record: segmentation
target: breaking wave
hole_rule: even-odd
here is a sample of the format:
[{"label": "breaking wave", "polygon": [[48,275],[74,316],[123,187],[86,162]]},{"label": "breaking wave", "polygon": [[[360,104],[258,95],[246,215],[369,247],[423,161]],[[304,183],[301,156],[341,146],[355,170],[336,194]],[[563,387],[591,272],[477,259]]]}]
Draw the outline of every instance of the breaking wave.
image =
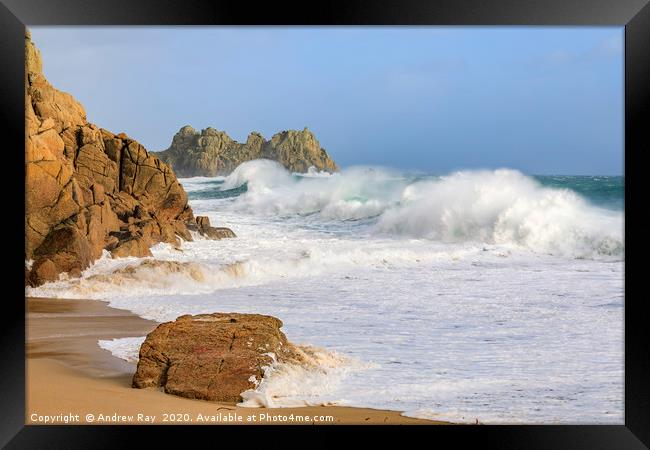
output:
[{"label": "breaking wave", "polygon": [[439,180],[416,183],[405,189],[399,206],[385,212],[377,224],[378,230],[449,242],[475,240],[496,244],[517,244],[537,252],[576,257],[618,256],[623,254],[623,223],[621,214],[593,206],[573,191],[566,189],[553,189],[540,186],[536,181],[518,172],[510,170],[498,170],[491,172],[459,172]]},{"label": "breaking wave", "polygon": [[324,220],[367,221],[371,233],[422,238],[444,242],[459,242],[474,241],[492,244],[513,244],[536,252],[579,258],[622,257],[624,253],[623,212],[598,207],[571,189],[542,186],[538,181],[515,170],[505,169],[490,171],[464,171],[438,177],[407,176],[384,169],[357,167],[324,177],[294,177],[278,163],[268,160],[256,160],[244,163],[225,179],[221,189],[228,190],[246,185],[248,189],[236,198],[233,208],[238,211],[259,215],[289,216],[294,215],[306,216],[315,215]]},{"label": "breaking wave", "polygon": [[215,265],[183,261],[129,258],[114,260],[106,255],[83,273],[81,278],[68,278],[64,276],[58,281],[47,283],[38,287],[26,287],[26,296],[101,299],[115,297],[130,297],[157,294],[194,294],[211,292],[217,287],[226,287],[236,285],[238,280],[244,276],[244,267],[238,263]]}]

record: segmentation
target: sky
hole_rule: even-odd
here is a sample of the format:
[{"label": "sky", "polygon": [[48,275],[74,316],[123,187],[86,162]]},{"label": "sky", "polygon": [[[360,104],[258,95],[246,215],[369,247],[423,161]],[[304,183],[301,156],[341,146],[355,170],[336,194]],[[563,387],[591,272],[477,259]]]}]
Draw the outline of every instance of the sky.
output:
[{"label": "sky", "polygon": [[54,86],[73,95],[85,107],[89,121],[116,133],[125,132],[153,152],[168,148],[175,133],[184,125],[222,130],[241,143],[254,130],[269,138],[278,131],[308,127],[340,166],[373,165],[443,174],[454,170],[512,168],[529,174],[622,175],[624,150],[624,90],[623,27],[157,27],[112,27],[31,27],[33,40],[42,53],[44,74]]}]

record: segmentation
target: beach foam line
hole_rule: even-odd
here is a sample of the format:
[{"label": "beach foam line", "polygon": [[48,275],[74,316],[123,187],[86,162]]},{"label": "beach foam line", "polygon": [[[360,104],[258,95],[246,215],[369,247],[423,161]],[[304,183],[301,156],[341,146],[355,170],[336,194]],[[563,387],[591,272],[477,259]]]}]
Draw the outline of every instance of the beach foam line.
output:
[{"label": "beach foam line", "polygon": [[140,337],[136,337],[116,338],[104,340],[98,340],[99,347],[110,352],[114,356],[130,363],[137,364],[139,357],[139,351],[142,344],[145,340],[147,336],[142,336]]},{"label": "beach foam line", "polygon": [[364,362],[337,352],[311,346],[295,346],[297,359],[281,362],[276,360],[269,366],[264,367],[264,376],[257,384],[256,389],[247,390],[241,394],[243,401],[238,406],[257,408],[281,408],[303,406],[330,406],[339,404],[344,400],[332,398],[332,394],[350,372],[368,369],[376,366],[371,363]]}]

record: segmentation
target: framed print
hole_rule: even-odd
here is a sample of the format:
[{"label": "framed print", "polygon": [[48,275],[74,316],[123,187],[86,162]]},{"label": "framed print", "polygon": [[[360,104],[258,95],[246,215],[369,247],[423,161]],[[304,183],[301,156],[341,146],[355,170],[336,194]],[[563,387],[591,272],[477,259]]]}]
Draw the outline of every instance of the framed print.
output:
[{"label": "framed print", "polygon": [[144,431],[174,438],[177,429],[207,437],[215,430],[257,433],[331,431],[371,428],[379,436],[399,428],[500,448],[645,448],[648,444],[648,336],[640,285],[645,244],[642,234],[643,165],[638,161],[646,146],[644,112],[648,112],[650,6],[642,0],[611,3],[595,1],[322,2],[303,9],[268,4],[255,8],[235,2],[4,1],[0,9],[3,54],[2,91],[7,161],[5,201],[16,210],[5,215],[7,243],[23,232],[24,271],[4,281],[21,292],[7,297],[2,340],[6,375],[1,443],[8,448],[118,446]]}]

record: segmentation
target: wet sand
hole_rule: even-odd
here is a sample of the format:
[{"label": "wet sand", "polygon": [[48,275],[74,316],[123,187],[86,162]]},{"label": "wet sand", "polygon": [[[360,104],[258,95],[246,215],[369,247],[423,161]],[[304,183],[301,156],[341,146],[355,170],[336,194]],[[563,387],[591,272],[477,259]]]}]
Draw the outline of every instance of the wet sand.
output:
[{"label": "wet sand", "polygon": [[140,318],[128,311],[112,308],[105,302],[93,300],[75,300],[27,298],[26,424],[61,423],[82,424],[293,424],[445,424],[440,422],[405,417],[394,411],[335,406],[313,406],[289,408],[243,408],[231,403],[219,403],[182,398],[166,394],[160,389],[135,389],[130,387],[135,365],[114,357],[110,352],[99,347],[96,341],[103,339],[144,336],[154,329],[159,323]]}]

